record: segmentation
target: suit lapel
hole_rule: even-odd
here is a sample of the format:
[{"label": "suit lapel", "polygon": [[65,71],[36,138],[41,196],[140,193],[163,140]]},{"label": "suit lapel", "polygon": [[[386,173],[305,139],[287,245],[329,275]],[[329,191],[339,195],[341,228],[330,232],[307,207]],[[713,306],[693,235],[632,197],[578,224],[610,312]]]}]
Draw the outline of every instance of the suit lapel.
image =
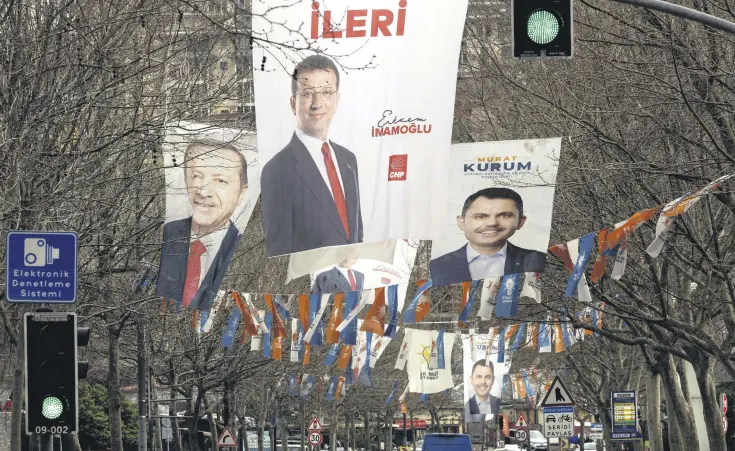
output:
[{"label": "suit lapel", "polygon": [[341,147],[330,141],[330,143],[334,151],[342,180],[344,194],[347,207],[348,221],[350,229],[350,238],[356,240],[358,223],[357,219],[358,209],[357,189],[356,170],[347,161],[347,155],[345,150]]},{"label": "suit lapel", "polygon": [[334,282],[335,286],[335,292],[347,292],[351,291],[351,286],[350,288],[349,282],[341,272],[335,267],[330,270],[331,274],[331,278]]},{"label": "suit lapel", "polygon": [[519,256],[516,247],[509,242],[507,242],[507,253],[504,268],[504,274],[517,274],[523,272],[523,262],[519,260]]},{"label": "suit lapel", "polygon": [[183,296],[183,287],[185,283],[187,266],[188,262],[190,242],[191,228],[192,219],[190,217],[183,221],[182,222],[182,228],[177,231],[177,236],[173,243],[171,258],[175,259],[175,266],[177,273],[177,278],[180,282],[181,292],[179,299]]},{"label": "suit lapel", "polygon": [[192,306],[206,311],[210,309],[225,273],[236,248],[237,240],[239,233],[237,228],[230,222],[228,230],[220,245],[219,249],[207,272],[198,290],[194,300],[192,302]]},{"label": "suit lapel", "polygon": [[471,280],[471,278],[467,256],[467,244],[450,254],[451,259],[448,265],[453,270],[450,270],[452,275],[451,279],[448,283],[459,283],[459,282]]},{"label": "suit lapel", "polygon": [[344,227],[340,218],[333,198],[322,176],[313,159],[304,145],[294,133],[290,145],[291,149],[291,153],[295,160],[295,169],[300,175],[303,182],[313,194],[316,198],[326,216],[346,240],[347,238]]}]

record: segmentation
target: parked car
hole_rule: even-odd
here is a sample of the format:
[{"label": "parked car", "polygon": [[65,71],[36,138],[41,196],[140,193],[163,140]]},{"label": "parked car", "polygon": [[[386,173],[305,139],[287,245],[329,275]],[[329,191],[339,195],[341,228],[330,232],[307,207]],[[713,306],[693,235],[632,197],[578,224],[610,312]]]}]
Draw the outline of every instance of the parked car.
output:
[{"label": "parked car", "polygon": [[472,451],[471,436],[464,434],[459,434],[440,433],[436,434],[427,434],[423,439],[422,451]]}]

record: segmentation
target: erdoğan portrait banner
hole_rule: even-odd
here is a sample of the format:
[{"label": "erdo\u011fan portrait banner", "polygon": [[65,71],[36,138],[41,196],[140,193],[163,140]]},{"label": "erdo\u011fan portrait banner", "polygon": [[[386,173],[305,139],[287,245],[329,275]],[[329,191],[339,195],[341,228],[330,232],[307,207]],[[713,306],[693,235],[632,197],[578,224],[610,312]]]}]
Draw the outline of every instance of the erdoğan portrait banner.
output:
[{"label": "erdo\u011fan portrait banner", "polygon": [[448,180],[446,169],[449,158],[459,52],[468,1],[401,0],[298,1],[287,5],[281,0],[253,1],[253,54],[263,218],[267,255],[271,257],[327,247],[381,241],[387,239],[429,239],[438,236]]}]

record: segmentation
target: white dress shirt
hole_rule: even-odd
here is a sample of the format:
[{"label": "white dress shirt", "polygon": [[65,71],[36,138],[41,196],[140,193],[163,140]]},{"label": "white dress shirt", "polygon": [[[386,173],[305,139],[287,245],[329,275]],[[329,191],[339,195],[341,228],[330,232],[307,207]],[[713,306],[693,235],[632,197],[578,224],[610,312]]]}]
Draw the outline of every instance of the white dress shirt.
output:
[{"label": "white dress shirt", "polygon": [[[327,187],[334,198],[334,194],[332,191],[322,150],[323,141],[312,136],[297,128],[295,132],[300,141],[304,144],[315,163]],[[329,142],[327,138],[327,143],[329,147],[331,156],[334,163],[340,184],[344,194],[344,185],[334,150]]]},{"label": "white dress shirt", "polygon": [[466,250],[470,274],[473,280],[481,280],[493,276],[503,276],[507,251],[507,240],[500,251],[492,255],[484,255],[479,253],[468,243]]},{"label": "white dress shirt", "polygon": [[192,230],[191,237],[192,242],[198,238],[206,248],[206,252],[200,257],[201,267],[199,282],[200,287],[208,272],[211,265],[216,257],[222,242],[229,229],[230,222],[228,221],[227,225],[224,227],[199,238]]},{"label": "white dress shirt", "polygon": [[478,409],[480,414],[491,415],[493,414],[492,409],[492,404],[489,402],[485,402],[480,399],[480,398],[476,396],[476,400],[478,405]]}]

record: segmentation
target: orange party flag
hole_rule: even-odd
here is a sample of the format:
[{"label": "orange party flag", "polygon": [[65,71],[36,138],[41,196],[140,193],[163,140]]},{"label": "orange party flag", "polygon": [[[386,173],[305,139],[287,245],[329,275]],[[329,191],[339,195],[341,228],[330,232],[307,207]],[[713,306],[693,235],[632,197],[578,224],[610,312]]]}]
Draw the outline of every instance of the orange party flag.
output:
[{"label": "orange party flag", "polygon": [[[459,309],[460,315],[468,301],[470,287],[472,283],[471,281],[463,281],[461,285],[462,285],[462,296],[460,305]],[[457,322],[459,327],[466,327],[466,324],[461,322]]]},{"label": "orange party flag", "polygon": [[338,400],[340,399],[344,385],[345,381],[345,377],[344,376],[340,376],[338,380],[335,392],[335,399]]},{"label": "orange party flag", "polygon": [[303,365],[309,365],[310,363],[310,357],[311,345],[308,343],[304,343],[303,346],[304,346],[304,350]]},{"label": "orange party flag", "polygon": [[[428,295],[428,290],[422,294],[418,302],[415,315],[416,319],[416,323],[420,322],[428,315],[430,308],[430,301]],[[421,279],[416,282],[419,287],[428,281],[425,279]]]},{"label": "orange party flag", "polygon": [[309,322],[310,318],[309,313],[309,295],[300,294],[298,298],[299,315],[301,322],[301,326],[305,332],[309,329]]},{"label": "orange party flag", "polygon": [[[238,292],[232,292],[232,296],[237,306],[241,312],[241,317],[244,328],[244,337],[248,335],[258,335],[258,327],[256,322],[253,318],[252,313],[246,306]],[[243,338],[242,342],[244,342],[244,338]]]},{"label": "orange party flag", "polygon": [[274,337],[282,338],[288,336],[285,326],[278,310],[275,306],[272,294],[264,294],[264,299],[272,315],[272,333]]},{"label": "orange party flag", "polygon": [[273,359],[281,361],[282,359],[283,337],[275,337],[273,343],[273,351],[272,353]]},{"label": "orange party flag", "polygon": [[604,273],[606,267],[607,261],[607,257],[602,254],[607,250],[607,237],[610,229],[605,229],[601,229],[598,233],[598,254],[592,270],[590,278],[592,282],[597,283]]},{"label": "orange party flag", "polygon": [[325,339],[327,344],[334,344],[339,343],[340,333],[336,330],[343,318],[343,309],[344,293],[337,293],[333,296],[334,300],[332,310],[326,330]]},{"label": "orange party flag", "polygon": [[607,237],[607,245],[610,249],[614,248],[619,244],[642,224],[654,217],[661,208],[662,207],[658,206],[644,210],[638,211],[609,233]]},{"label": "orange party flag", "polygon": [[383,336],[384,334],[386,310],[385,295],[385,287],[380,287],[375,289],[375,298],[367,313],[360,329],[361,331],[370,332],[379,336]]},{"label": "orange party flag", "polygon": [[571,259],[568,248],[566,243],[556,245],[548,249],[550,252],[562,260],[565,269],[571,273],[574,268],[574,264]]}]

